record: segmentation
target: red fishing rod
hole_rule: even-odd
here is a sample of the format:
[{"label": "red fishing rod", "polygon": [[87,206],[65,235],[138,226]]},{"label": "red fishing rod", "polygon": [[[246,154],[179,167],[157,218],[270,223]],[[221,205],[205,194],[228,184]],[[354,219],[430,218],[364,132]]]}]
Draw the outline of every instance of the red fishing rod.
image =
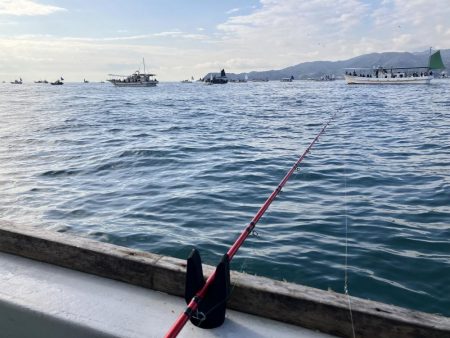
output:
[{"label": "red fishing rod", "polygon": [[[186,283],[185,299],[188,304],[186,309],[177,319],[165,336],[165,338],[175,338],[179,333],[190,318],[194,325],[210,328],[219,326],[223,323],[225,316],[225,308],[228,297],[227,290],[223,293],[222,289],[229,289],[229,263],[247,238],[252,232],[258,222],[294,172],[326,129],[329,124],[334,116],[325,124],[317,135],[283,178],[277,188],[273,191],[247,226],[224,256],[221,262],[204,283],[200,259],[197,251],[195,249],[188,260]],[[206,322],[206,318],[209,313],[215,311],[218,306],[223,306],[221,317],[213,322],[202,326],[202,323]],[[199,306],[205,301],[211,303],[207,314],[198,311]],[[216,291],[223,294],[218,296],[214,294]],[[213,299],[205,299],[205,295]]]}]

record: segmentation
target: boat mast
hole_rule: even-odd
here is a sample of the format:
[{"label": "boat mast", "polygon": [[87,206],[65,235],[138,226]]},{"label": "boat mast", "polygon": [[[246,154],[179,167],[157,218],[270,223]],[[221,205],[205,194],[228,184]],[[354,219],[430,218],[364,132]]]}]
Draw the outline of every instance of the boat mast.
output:
[{"label": "boat mast", "polygon": [[143,58],[144,74],[146,74],[145,65],[145,59]]},{"label": "boat mast", "polygon": [[431,57],[432,47],[430,47],[429,50],[429,58],[428,67],[430,70],[431,64]]}]

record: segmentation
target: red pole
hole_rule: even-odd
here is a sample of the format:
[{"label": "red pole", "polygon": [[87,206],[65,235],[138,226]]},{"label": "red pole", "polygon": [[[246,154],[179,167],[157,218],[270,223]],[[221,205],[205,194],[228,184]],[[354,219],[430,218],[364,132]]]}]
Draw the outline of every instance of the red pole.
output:
[{"label": "red pole", "polygon": [[[249,235],[253,230],[257,223],[284,186],[298,166],[302,161],[335,116],[334,116],[328,121],[299,158],[294,164],[282,180],[278,186],[271,194],[235,242],[230,248],[227,253],[230,262],[234,256]],[[165,338],[175,338],[182,329],[191,316],[193,312],[197,310],[199,302],[203,299],[209,286],[214,280],[216,274],[215,270],[214,273],[209,276],[204,286],[189,303],[185,311],[177,319],[165,336]]]}]

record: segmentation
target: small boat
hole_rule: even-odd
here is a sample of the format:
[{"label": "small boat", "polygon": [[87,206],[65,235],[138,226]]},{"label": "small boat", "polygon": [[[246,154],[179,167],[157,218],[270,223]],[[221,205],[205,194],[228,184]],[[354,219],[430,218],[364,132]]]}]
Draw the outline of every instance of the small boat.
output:
[{"label": "small boat", "polygon": [[51,85],[62,85],[65,83],[61,81],[64,80],[61,76],[61,80],[59,79],[53,82],[51,82]]},{"label": "small boat", "polygon": [[39,83],[39,84],[43,83],[47,84],[49,82],[46,80],[37,80],[39,81],[34,81],[34,83]]},{"label": "small boat", "polygon": [[190,80],[188,79],[182,80],[181,83],[193,83],[194,79],[194,78],[192,75]]},{"label": "small boat", "polygon": [[89,81],[85,79],[84,78],[83,83],[89,83]]},{"label": "small boat", "polygon": [[326,74],[328,75],[324,75],[319,78],[320,79],[315,79],[315,81],[335,81],[336,79],[334,74],[330,75]]},{"label": "small boat", "polygon": [[204,81],[206,85],[211,85],[213,84],[212,80],[213,82],[213,74],[210,74],[210,75],[209,79],[204,78],[206,79]]},{"label": "small boat", "polygon": [[279,81],[284,82],[292,82],[294,80],[294,76],[292,76],[287,78],[283,78]]},{"label": "small boat", "polygon": [[228,83],[228,79],[224,70],[225,69],[222,69],[220,75],[221,76],[215,76],[217,75],[210,74],[210,78],[205,80],[206,83],[211,84],[224,84]]},{"label": "small boat", "polygon": [[229,80],[229,82],[238,83],[247,83],[248,81],[248,76],[246,73],[243,79],[242,78],[231,80]]},{"label": "small boat", "polygon": [[433,70],[444,69],[445,67],[439,50],[432,54],[430,49],[430,52],[428,66],[420,67],[388,67],[382,66],[371,68],[347,68],[345,72],[345,79],[348,84],[429,84],[434,77]]},{"label": "small boat", "polygon": [[251,82],[267,82],[270,80],[267,78],[255,78],[257,79],[252,79]]},{"label": "small boat", "polygon": [[19,80],[15,80],[9,83],[14,84],[22,84],[23,82],[21,77]]},{"label": "small boat", "polygon": [[155,74],[146,73],[145,68],[145,62],[143,58],[144,72],[142,73],[138,70],[133,73],[134,74],[128,75],[119,75],[109,74],[109,76],[113,78],[106,80],[110,82],[115,86],[120,87],[152,87],[157,86],[158,82],[155,77],[157,75]]}]

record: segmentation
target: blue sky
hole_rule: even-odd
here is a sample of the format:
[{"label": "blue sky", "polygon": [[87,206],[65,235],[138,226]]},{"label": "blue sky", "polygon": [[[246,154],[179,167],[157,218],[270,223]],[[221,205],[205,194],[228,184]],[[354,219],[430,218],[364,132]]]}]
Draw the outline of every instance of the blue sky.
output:
[{"label": "blue sky", "polygon": [[20,76],[29,81],[42,78],[53,79],[62,74],[70,81],[105,79],[108,73],[129,73],[137,69],[144,56],[150,71],[157,73],[160,80],[179,80],[193,76],[197,78],[208,72],[224,68],[231,72],[277,69],[307,61],[344,59],[371,52],[394,51],[420,51],[432,46],[436,48],[450,48],[450,9],[449,0],[224,0],[28,0],[0,0],[0,80],[11,80]]}]

